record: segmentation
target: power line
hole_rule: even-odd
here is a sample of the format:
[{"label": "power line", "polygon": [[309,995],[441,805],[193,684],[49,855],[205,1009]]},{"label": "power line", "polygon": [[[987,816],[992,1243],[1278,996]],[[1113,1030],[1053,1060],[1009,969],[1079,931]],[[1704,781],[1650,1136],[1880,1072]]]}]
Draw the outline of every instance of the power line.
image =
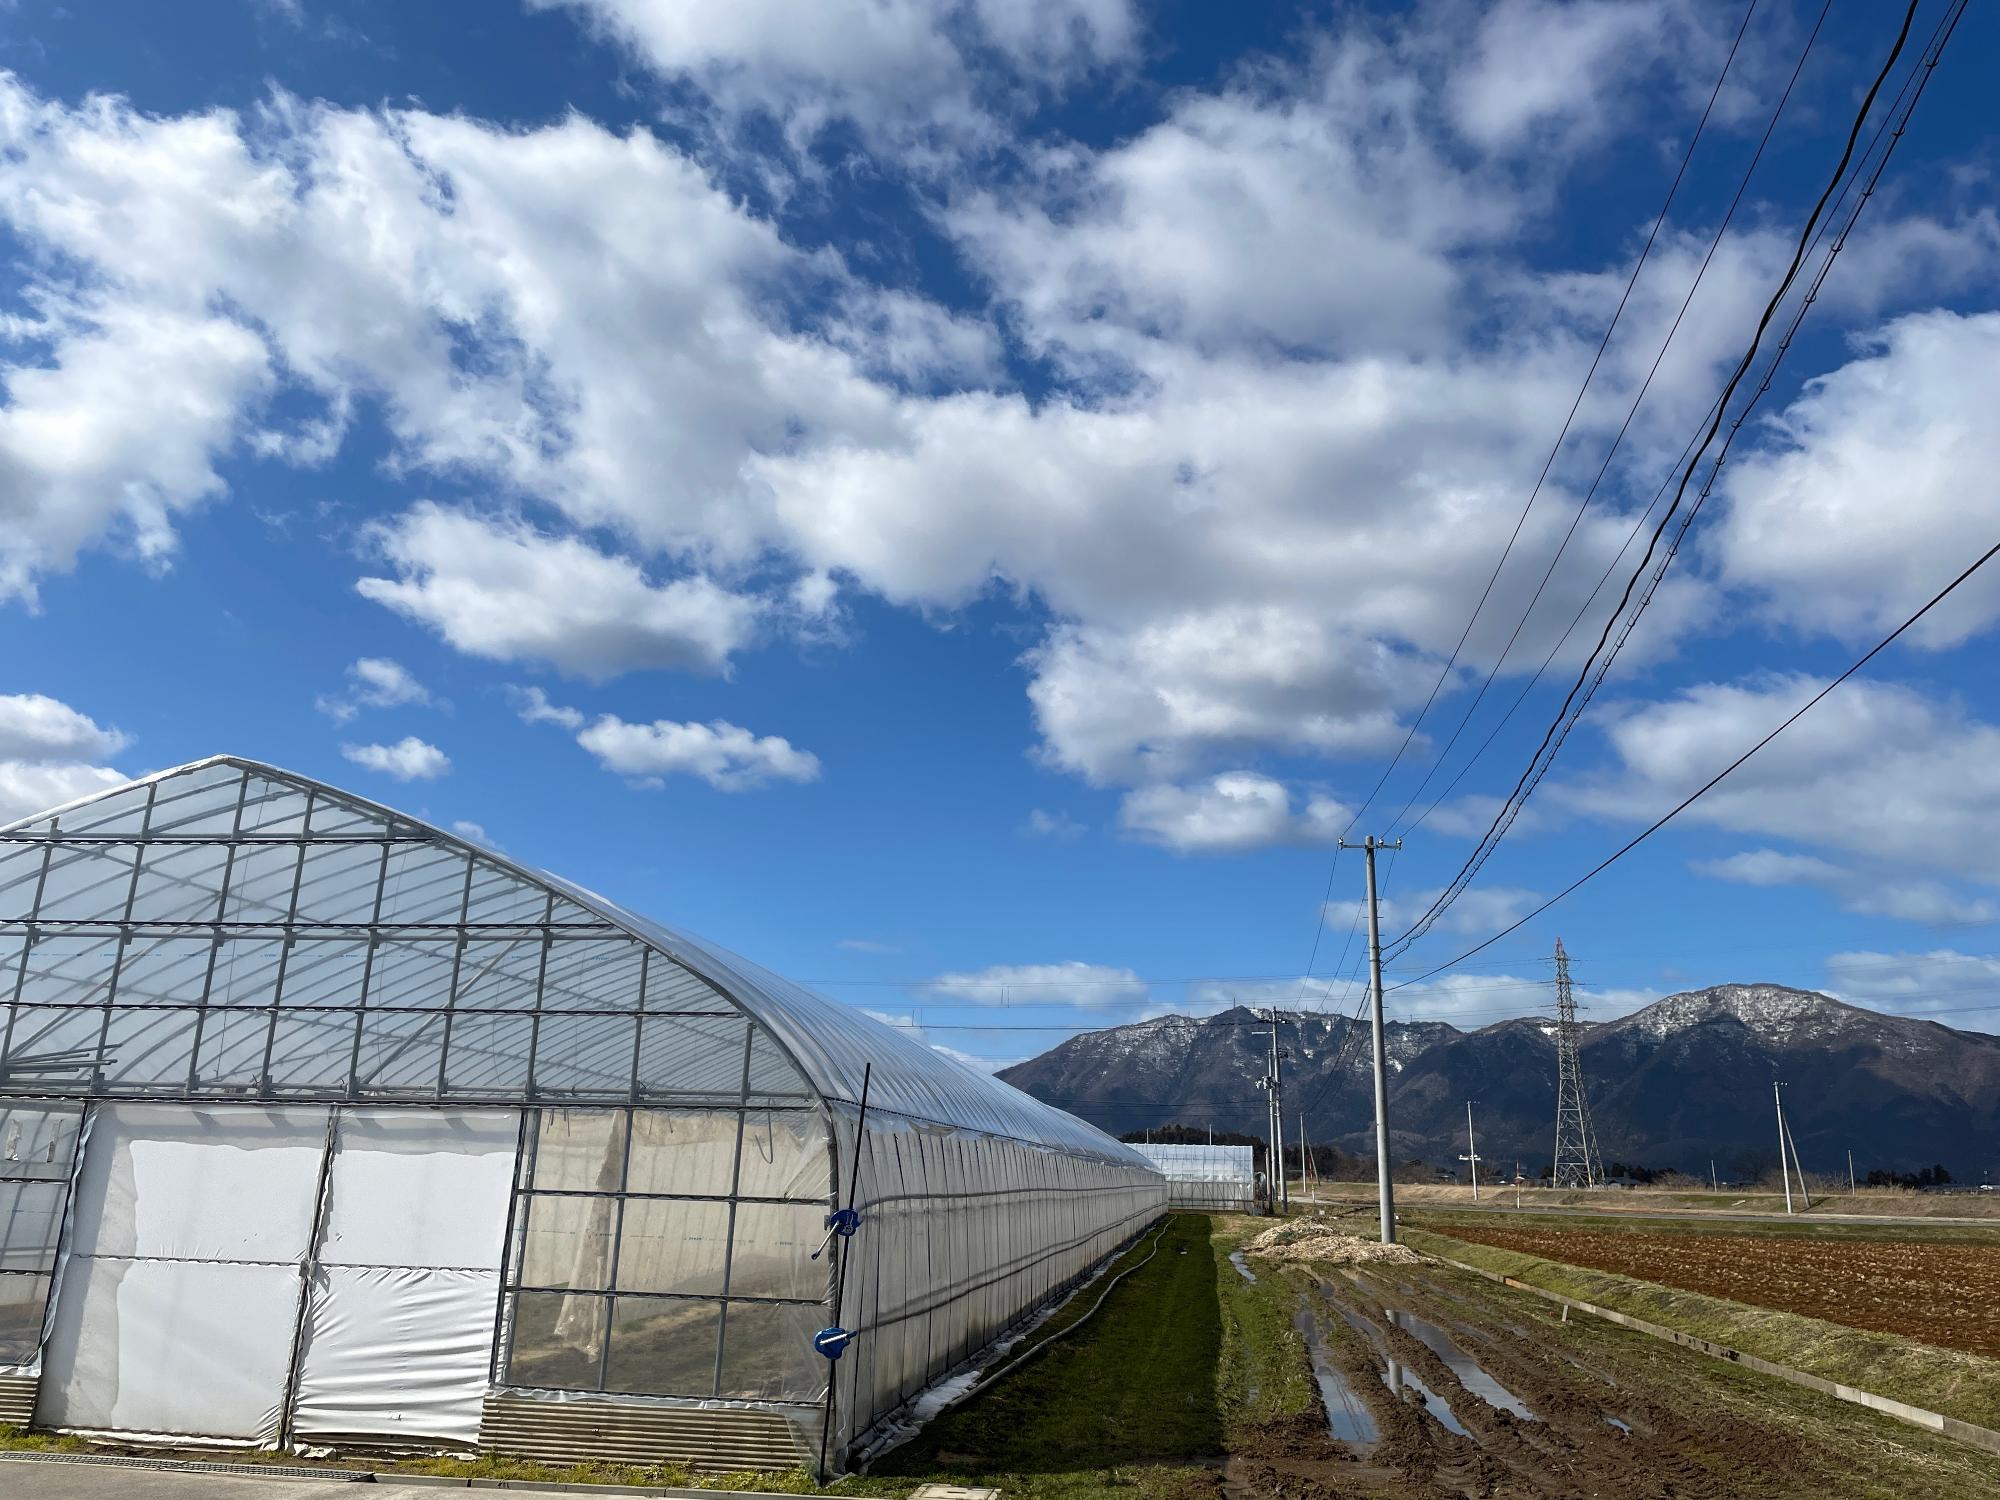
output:
[{"label": "power line", "polygon": [[1506,543],[1459,638],[1402,741],[1373,788],[1342,831],[1343,836],[1352,829],[1373,802],[1400,761],[1449,677],[1488,601],[1569,432],[1674,201],[1759,1],[1750,0],[1708,101],[1685,150],[1666,196],[1566,417]]},{"label": "power line", "polygon": [[1552,907],[1657,832],[1760,751],[1923,618],[2000,552],[2000,542],[1996,542],[1911,616],[1790,715],[1680,803],[1564,889],[1509,926],[1456,957],[1392,988],[1401,989],[1422,982],[1498,941]]},{"label": "power line", "polygon": [[[1904,49],[1919,0],[1911,0],[1894,45],[1860,105],[1834,173],[1812,209],[1784,277],[1766,305],[1747,349],[1727,382],[1698,449],[1682,473],[1676,492],[1581,671],[1512,791],[1471,855],[1423,916],[1395,941],[1400,952],[1422,935],[1455,900],[1504,837],[1602,682],[1657,590],[1688,529],[1714,485],[1729,450],[1749,414],[1769,388],[1799,326],[1898,143],[1938,57],[1934,55],[1913,71],[1921,80],[1868,185],[1831,249],[1756,391],[1737,416],[1692,507],[1608,655],[1604,648],[1680,507],[1695,472],[1720,429],[1729,401],[1755,360],[1765,334],[1798,277],[1827,206],[1846,175],[1857,142],[1881,88]],[[1941,29],[1938,56],[1965,4],[1962,0]]]},{"label": "power line", "polygon": [[[1606,477],[1667,354],[1742,201],[1809,58],[1833,2],[1826,0],[1736,189],[1642,383],[1632,401],[1594,478],[1579,502],[1567,528],[1533,594],[1503,648],[1421,782],[1404,803],[1391,825],[1392,833],[1436,775],[1499,674],[1546,589],[1588,509]],[[1643,516],[1586,600],[1519,695],[1442,792],[1407,831],[1415,830],[1481,757],[1512,716],[1580,622],[1643,523]],[[1657,493],[1646,514],[1659,502]]]}]

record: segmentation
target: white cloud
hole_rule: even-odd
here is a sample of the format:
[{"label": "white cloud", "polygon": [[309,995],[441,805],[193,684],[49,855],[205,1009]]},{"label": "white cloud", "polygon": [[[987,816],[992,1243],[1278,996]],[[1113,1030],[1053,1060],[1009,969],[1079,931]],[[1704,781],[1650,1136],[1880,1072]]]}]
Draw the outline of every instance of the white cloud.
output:
[{"label": "white cloud", "polygon": [[[1483,886],[1476,883],[1463,889],[1436,922],[1437,929],[1470,937],[1486,938],[1515,923],[1544,899],[1539,891],[1517,887]],[[1418,920],[1442,891],[1440,887],[1405,893],[1386,893],[1379,898],[1380,920],[1386,936],[1391,936]],[[1337,932],[1347,930],[1360,917],[1365,923],[1364,902],[1359,898],[1329,901],[1325,908],[1328,927]]]},{"label": "white cloud", "polygon": [[997,66],[1019,83],[1057,86],[1130,53],[1139,29],[1128,0],[817,0],[804,6],[775,0],[529,0],[532,5],[576,9],[660,73],[697,84],[727,110],[761,110],[778,117],[801,142],[832,118],[849,118],[873,136],[916,146],[938,135],[956,141],[990,134],[989,106],[1005,105],[1005,87],[981,86],[984,71]]},{"label": "white cloud", "polygon": [[821,767],[817,757],[772,734],[761,737],[721,719],[707,724],[663,721],[632,723],[604,714],[577,735],[577,741],[607,769],[632,778],[649,779],[675,774],[694,774],[722,791],[741,791],[776,781],[810,782],[819,779]]},{"label": "white cloud", "polygon": [[1698,12],[1683,4],[1618,0],[1501,0],[1481,15],[1469,55],[1460,60],[1445,91],[1453,121],[1466,138],[1487,150],[1521,147],[1536,134],[1601,132],[1603,117],[1640,76],[1663,66],[1679,69],[1706,62],[1708,51]]},{"label": "white cloud", "polygon": [[1072,961],[1048,964],[998,965],[979,970],[943,973],[925,985],[927,990],[988,1005],[1067,1004],[1087,1008],[1129,1005],[1147,998],[1148,987],[1132,969]]},{"label": "white cloud", "polygon": [[440,749],[414,736],[407,736],[393,744],[342,744],[341,751],[343,757],[359,765],[402,781],[435,779],[451,770],[451,761]]},{"label": "white cloud", "polygon": [[[1987,881],[1994,880],[1993,850],[2000,841],[2000,728],[1972,718],[1961,705],[1901,685],[1857,679],[1846,683],[1681,816],[1694,822],[1793,841],[1811,848],[1842,850]],[[1617,705],[1602,721],[1619,768],[1548,787],[1545,792],[1574,810],[1620,822],[1650,819],[1672,807],[1805,702],[1822,684],[1801,676],[1768,675],[1740,682],[1699,684],[1666,701]]]},{"label": "white cloud", "polygon": [[[37,600],[37,576],[69,570],[81,550],[109,531],[149,566],[165,567],[177,548],[172,518],[225,491],[213,459],[238,433],[246,406],[267,391],[271,372],[262,342],[235,322],[196,312],[89,299],[60,309],[47,324],[50,358],[0,366],[7,400],[0,410],[0,599]],[[6,185],[0,181],[0,215],[6,212]],[[8,103],[0,97],[0,124]]]},{"label": "white cloud", "polygon": [[79,763],[47,763],[0,759],[0,824],[5,824],[125,783],[130,778],[112,769]]},{"label": "white cloud", "polygon": [[[360,588],[468,652],[597,678],[644,666],[719,672],[764,630],[836,637],[842,591],[943,612],[1000,588],[1054,624],[1024,660],[1046,763],[1131,793],[1127,831],[1181,848],[1323,838],[1318,806],[1243,768],[1268,751],[1336,758],[1392,749],[1451,648],[1594,346],[1626,253],[1546,269],[1551,198],[1587,136],[1659,124],[1650,93],[1604,60],[1630,8],[1585,6],[1511,117],[1467,83],[1555,13],[1517,3],[1484,30],[1453,9],[1301,38],[1294,61],[1250,60],[1219,88],[1181,90],[1110,147],[1029,148],[1007,173],[929,179],[936,223],[981,279],[957,307],[869,281],[835,249],[794,244],[694,156],[643,128],[620,135],[579,116],[525,130],[420,110],[356,111],[279,96],[258,112],[149,117],[112,98],[73,108],[0,83],[0,222],[27,250],[24,298],[46,325],[7,388],[0,471],[0,591],[21,593],[109,533],[168,558],[177,514],[221,492],[216,464],[245,445],[279,463],[320,462],[340,449],[351,412],[380,411],[390,472],[486,493],[502,514],[420,504],[377,534],[388,565]],[[1005,104],[952,99],[968,57],[1004,56],[1029,95],[1131,52],[1135,23],[1113,0],[873,5],[841,36],[816,40],[859,0],[814,9],[595,2],[588,8],[663,72],[780,115],[795,132],[858,111],[902,143]],[[1767,269],[1779,238],[1752,231],[1726,251],[1630,440],[1637,454],[1678,444]],[[1559,467],[1460,662],[1474,673],[1489,664],[1567,517],[1574,475]],[[1515,658],[1538,661],[1626,534],[1621,490],[1586,517]],[[1662,592],[1637,649],[1671,651],[1684,628],[1722,613],[1712,581],[1685,569]],[[1650,350],[1619,341],[1572,435],[1580,452],[1613,430]],[[1925,264],[1964,265],[1977,232],[1927,228]],[[1672,279],[1642,287],[1631,316],[1649,328],[1671,308]],[[1678,273],[1700,235],[1663,239],[1660,266]],[[1032,399],[1008,373],[1027,361],[1046,373]]]},{"label": "white cloud", "polygon": [[587,677],[600,678],[639,668],[674,668],[715,673],[726,669],[730,656],[747,642],[763,605],[698,575],[655,585],[631,559],[605,554],[576,538],[548,536],[515,519],[486,518],[425,503],[377,533],[381,548],[398,571],[397,579],[363,578],[356,586],[363,595],[434,628],[461,652],[506,661],[539,660]]},{"label": "white cloud", "polygon": [[840,939],[835,946],[844,950],[872,954],[894,954],[902,951],[900,946],[869,939],[850,939]]},{"label": "white cloud", "polygon": [[1040,808],[1034,808],[1030,812],[1023,830],[1034,836],[1067,842],[1080,837],[1086,830],[1084,825],[1067,813],[1060,810],[1053,812]]},{"label": "white cloud", "polygon": [[[1888,953],[1862,950],[1830,954],[1825,963],[1829,989],[1842,997],[1883,1011],[1916,1013],[1951,1008],[1956,999],[1993,998],[2000,993],[2000,956],[1967,954],[1948,948],[1921,952]],[[1968,1025],[1966,1017],[1947,1015],[1940,1018],[1948,1025]]]},{"label": "white cloud", "polygon": [[451,824],[452,831],[464,839],[497,852],[502,851],[502,846],[487,831],[482,824],[468,820],[458,820]]},{"label": "white cloud", "polygon": [[1279,780],[1249,772],[1226,772],[1196,783],[1143,785],[1122,798],[1119,824],[1131,837],[1184,853],[1237,853],[1280,844],[1327,844],[1337,839],[1349,820],[1348,810],[1333,799],[1315,794],[1305,796],[1302,806],[1294,813],[1291,791]]},{"label": "white cloud", "polygon": [[[1777,441],[1729,466],[1727,508],[1705,546],[1728,582],[1759,597],[1770,616],[1794,627],[1858,641],[1892,629],[1994,542],[1990,508],[1973,497],[1989,496],[2000,465],[2000,423],[1993,422],[1991,396],[2000,362],[2000,312],[1968,316],[1936,311],[1899,318],[1865,341],[1862,356],[1812,382],[1772,424]],[[1988,567],[1903,638],[1932,649],[1954,646],[2000,621],[2000,572]]]},{"label": "white cloud", "polygon": [[42,694],[0,695],[0,759],[39,762],[78,760],[112,756],[129,745],[130,737],[118,729],[102,727],[85,714],[56,699]]},{"label": "white cloud", "polygon": [[1691,861],[1690,869],[1711,878],[1758,887],[1804,885],[1832,892],[1846,910],[1933,925],[1980,923],[2000,917],[2000,906],[1985,898],[1967,897],[1938,880],[1902,875],[1885,876],[1879,869],[1855,869],[1811,856],[1758,848],[1718,859]]},{"label": "white cloud", "polygon": [[31,694],[0,694],[0,825],[37,813],[126,782],[126,775],[90,761],[113,756],[128,746],[131,738],[120,730],[101,726],[88,716],[51,696]]},{"label": "white cloud", "polygon": [[389,658],[359,658],[345,670],[350,685],[344,695],[319,695],[315,700],[315,707],[339,723],[348,723],[364,708],[387,708],[409,705],[429,705],[432,701],[430,693],[406,668]]},{"label": "white cloud", "polygon": [[550,723],[572,731],[581,730],[586,718],[577,708],[553,704],[543,689],[534,685],[522,686],[509,684],[505,690],[509,700],[521,722],[529,724]]}]

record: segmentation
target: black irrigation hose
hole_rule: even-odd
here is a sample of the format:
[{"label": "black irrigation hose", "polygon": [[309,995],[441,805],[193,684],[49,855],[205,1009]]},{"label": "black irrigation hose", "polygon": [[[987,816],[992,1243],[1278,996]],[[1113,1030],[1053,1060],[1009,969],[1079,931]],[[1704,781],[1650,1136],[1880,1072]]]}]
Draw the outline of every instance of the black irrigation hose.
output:
[{"label": "black irrigation hose", "polygon": [[952,1407],[984,1390],[990,1385],[1087,1321],[1095,1314],[1118,1283],[1144,1266],[1156,1255],[1174,1215],[1167,1215],[1156,1234],[1152,1250],[1141,1260],[1123,1270],[1106,1284],[1097,1300],[1087,1312],[1073,1322],[1045,1338],[993,1370],[982,1375]]}]

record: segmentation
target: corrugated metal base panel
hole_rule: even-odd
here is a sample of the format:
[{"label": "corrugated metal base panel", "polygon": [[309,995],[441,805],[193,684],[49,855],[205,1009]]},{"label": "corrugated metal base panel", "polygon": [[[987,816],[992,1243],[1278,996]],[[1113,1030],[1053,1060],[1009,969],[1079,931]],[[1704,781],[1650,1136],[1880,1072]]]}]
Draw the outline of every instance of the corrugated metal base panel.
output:
[{"label": "corrugated metal base panel", "polygon": [[39,1376],[0,1376],[0,1425],[24,1429],[31,1425],[37,1400]]},{"label": "corrugated metal base panel", "polygon": [[557,1462],[604,1461],[639,1465],[673,1463],[712,1472],[795,1468],[810,1457],[791,1422],[776,1413],[738,1409],[702,1409],[600,1400],[546,1400],[495,1392],[486,1397],[479,1446],[496,1452]]}]

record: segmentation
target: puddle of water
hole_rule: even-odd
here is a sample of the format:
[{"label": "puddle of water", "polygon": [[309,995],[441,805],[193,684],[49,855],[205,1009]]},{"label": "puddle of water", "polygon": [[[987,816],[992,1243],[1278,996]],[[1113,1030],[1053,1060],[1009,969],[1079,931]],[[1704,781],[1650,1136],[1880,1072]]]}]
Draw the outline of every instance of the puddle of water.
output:
[{"label": "puddle of water", "polygon": [[1405,1386],[1418,1392],[1427,1410],[1452,1432],[1459,1435],[1469,1436],[1467,1429],[1459,1422],[1446,1401],[1423,1382],[1421,1378],[1401,1365],[1390,1355],[1378,1329],[1367,1319],[1344,1305],[1337,1305],[1337,1309],[1349,1326],[1366,1339],[1387,1364],[1381,1377],[1390,1392],[1400,1398],[1401,1391]]},{"label": "puddle of water", "polygon": [[1429,1387],[1419,1376],[1391,1359],[1383,1373],[1384,1381],[1393,1394],[1403,1385],[1418,1392],[1427,1410],[1451,1432],[1463,1436],[1470,1436],[1468,1430],[1459,1422],[1446,1401]]},{"label": "puddle of water", "polygon": [[1442,1359],[1472,1395],[1527,1420],[1536,1420],[1535,1415],[1525,1403],[1490,1375],[1440,1328],[1420,1317],[1399,1309],[1389,1309],[1387,1315],[1394,1324],[1426,1345]]},{"label": "puddle of water", "polygon": [[1249,1268],[1241,1250],[1230,1251],[1228,1258],[1233,1267],[1251,1284],[1256,1284],[1258,1278]]},{"label": "puddle of water", "polygon": [[1379,1430],[1365,1405],[1352,1390],[1344,1376],[1325,1355],[1323,1334],[1317,1319],[1309,1308],[1301,1306],[1295,1316],[1295,1326],[1306,1340],[1315,1377],[1333,1438],[1357,1448],[1367,1448],[1379,1441]]}]

